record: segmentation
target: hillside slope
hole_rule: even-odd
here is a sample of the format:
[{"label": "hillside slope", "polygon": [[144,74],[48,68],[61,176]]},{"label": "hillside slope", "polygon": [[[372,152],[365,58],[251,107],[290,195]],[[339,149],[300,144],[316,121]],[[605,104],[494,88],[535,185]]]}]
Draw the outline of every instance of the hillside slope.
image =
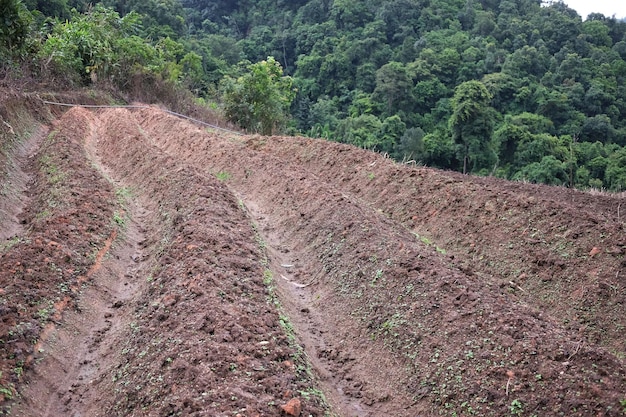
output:
[{"label": "hillside slope", "polygon": [[3,347],[0,366],[4,413],[20,416],[78,414],[86,415],[313,415],[366,416],[465,415],[620,416],[626,398],[624,253],[626,246],[622,217],[622,196],[584,194],[564,189],[477,178],[395,163],[379,155],[348,146],[302,138],[259,137],[206,131],[154,109],[110,109],[91,111],[75,107],[32,138],[29,159],[10,149],[3,164],[29,177],[12,193],[3,193],[1,208],[16,203],[19,209],[1,219],[2,230],[12,230],[0,250],[0,340]]}]

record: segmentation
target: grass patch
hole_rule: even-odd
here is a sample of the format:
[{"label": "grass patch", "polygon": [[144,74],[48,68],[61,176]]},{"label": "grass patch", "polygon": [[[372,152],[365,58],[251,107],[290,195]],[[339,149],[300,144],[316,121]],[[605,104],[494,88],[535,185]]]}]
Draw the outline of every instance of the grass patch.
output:
[{"label": "grass patch", "polygon": [[22,242],[22,238],[18,236],[13,237],[13,238],[2,243],[0,243],[0,253],[5,252],[9,250],[13,247]]},{"label": "grass patch", "polygon": [[125,187],[120,187],[115,190],[115,194],[120,204],[125,205],[130,201],[133,196],[133,192],[131,188]]},{"label": "grass patch", "polygon": [[52,160],[48,155],[43,155],[39,161],[46,176],[48,182],[51,186],[55,186],[60,184],[64,182],[67,176],[59,168]]},{"label": "grass patch", "polygon": [[113,223],[123,230],[126,230],[129,220],[130,220],[126,209],[133,196],[133,192],[131,188],[125,187],[115,187],[115,194],[118,206],[121,207],[121,210],[115,210],[113,214]]},{"label": "grass patch", "polygon": [[113,215],[113,219],[114,223],[120,227],[120,228],[125,229],[127,225],[128,218],[123,211],[121,212],[117,210],[115,210]]},{"label": "grass patch", "polygon": [[223,182],[224,182],[232,178],[232,175],[229,173],[225,171],[221,171],[215,174],[215,175],[217,179]]}]

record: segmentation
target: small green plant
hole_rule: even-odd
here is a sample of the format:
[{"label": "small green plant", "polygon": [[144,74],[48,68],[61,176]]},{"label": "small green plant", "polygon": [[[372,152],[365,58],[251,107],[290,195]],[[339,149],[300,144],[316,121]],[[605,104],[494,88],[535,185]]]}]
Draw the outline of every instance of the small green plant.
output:
[{"label": "small green plant", "polygon": [[522,402],[518,399],[514,399],[516,400],[513,400],[510,406],[510,411],[512,416],[518,416],[522,415],[523,411],[523,406]]},{"label": "small green plant", "polygon": [[17,365],[13,370],[13,371],[15,375],[18,379],[22,376],[24,371],[23,366],[23,361],[19,361]]},{"label": "small green plant", "polygon": [[113,215],[113,221],[119,226],[123,228],[127,227],[126,226],[127,219],[125,215],[121,212],[116,210]]},{"label": "small green plant", "polygon": [[622,407],[622,411],[625,415],[626,413],[626,398],[621,400],[620,399],[620,404]]},{"label": "small green plant", "polygon": [[378,269],[375,274],[372,280],[369,285],[372,287],[376,286],[377,281],[383,277],[383,273],[382,269]]},{"label": "small green plant", "polygon": [[300,395],[307,400],[310,400],[311,397],[316,397],[320,399],[324,402],[326,402],[326,399],[324,393],[320,390],[316,388],[307,388],[309,389],[299,391]]},{"label": "small green plant", "polygon": [[131,199],[132,195],[132,191],[130,188],[126,187],[121,187],[116,189],[115,193],[118,200],[123,202],[128,201]]},{"label": "small green plant", "polygon": [[66,176],[52,160],[48,155],[43,155],[39,161],[47,177],[49,184],[54,186],[61,183],[65,180]]},{"label": "small green plant", "polygon": [[225,171],[221,171],[215,174],[215,175],[217,179],[224,182],[225,181],[229,180],[232,176],[231,174]]},{"label": "small green plant", "polygon": [[367,174],[367,176],[369,180],[373,180],[375,178],[375,174],[371,172]]},{"label": "small green plant", "polygon": [[0,243],[0,252],[8,251],[10,249],[14,246],[23,241],[21,240],[23,239],[17,236],[3,243]]},{"label": "small green plant", "polygon": [[380,327],[380,331],[385,335],[389,336],[398,337],[399,333],[395,329],[407,322],[400,313],[394,313],[389,319],[382,323]]},{"label": "small green plant", "polygon": [[43,321],[47,321],[50,316],[51,312],[51,310],[47,308],[41,308],[43,309],[39,309],[37,313],[38,318]]},{"label": "small green plant", "polygon": [[285,332],[288,338],[293,342],[295,341],[295,331],[293,325],[290,320],[289,317],[283,314],[279,314],[279,323]]},{"label": "small green plant", "polygon": [[51,216],[52,213],[48,210],[47,209],[37,214],[35,217],[37,220],[41,220]]},{"label": "small green plant", "polygon": [[13,391],[9,388],[0,385],[0,395],[3,395],[6,399],[11,400],[13,397]]}]

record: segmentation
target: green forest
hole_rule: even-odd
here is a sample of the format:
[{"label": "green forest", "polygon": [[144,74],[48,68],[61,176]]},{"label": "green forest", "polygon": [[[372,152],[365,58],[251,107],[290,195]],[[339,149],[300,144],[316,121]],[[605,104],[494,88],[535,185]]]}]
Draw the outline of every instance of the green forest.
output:
[{"label": "green forest", "polygon": [[626,22],[599,14],[581,17],[564,3],[531,0],[121,0],[0,0],[0,77],[34,76],[68,86],[104,85],[125,91],[139,76],[192,92],[197,103],[212,107],[246,131],[267,134],[303,135],[351,144],[383,153],[397,160],[480,175],[490,175],[513,180],[616,191],[626,191]]}]

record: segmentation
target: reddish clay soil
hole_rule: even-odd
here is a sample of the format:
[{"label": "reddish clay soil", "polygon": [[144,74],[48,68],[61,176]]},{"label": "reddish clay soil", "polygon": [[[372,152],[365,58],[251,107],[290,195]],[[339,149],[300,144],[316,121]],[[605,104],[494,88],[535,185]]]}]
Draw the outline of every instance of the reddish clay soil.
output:
[{"label": "reddish clay soil", "polygon": [[[35,128],[2,133],[7,146],[0,161],[0,172],[15,179],[0,197],[0,230],[5,231],[0,249],[0,414],[23,416],[324,416],[621,416],[626,408],[626,319],[624,197],[479,178],[396,163],[368,151],[314,139],[248,136],[205,130],[155,109],[72,109],[56,117],[31,103],[26,109]],[[9,109],[2,115],[7,121],[24,119]]]}]

